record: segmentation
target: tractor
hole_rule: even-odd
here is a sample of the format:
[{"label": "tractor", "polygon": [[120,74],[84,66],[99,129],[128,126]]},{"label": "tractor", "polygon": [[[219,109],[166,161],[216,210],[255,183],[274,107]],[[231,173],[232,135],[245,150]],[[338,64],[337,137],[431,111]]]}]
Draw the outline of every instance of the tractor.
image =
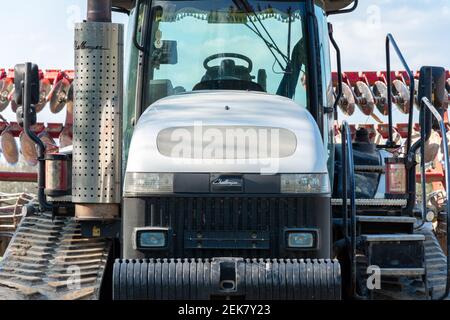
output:
[{"label": "tractor", "polygon": [[[52,154],[46,153],[44,142],[30,129],[36,122],[36,106],[39,102],[39,73],[36,64],[16,65],[14,80],[18,122],[37,147],[39,164],[37,202],[23,207],[24,217],[0,265],[0,285],[17,295],[40,299],[111,298],[118,300],[188,300],[233,299],[265,300],[348,299],[441,299],[449,296],[448,260],[428,224],[426,202],[417,200],[416,171],[424,172],[425,144],[433,128],[445,131],[443,119],[447,98],[444,68],[423,66],[417,83],[392,34],[386,37],[387,84],[381,105],[389,119],[387,140],[382,144],[372,142],[366,129],[352,133],[346,120],[342,122],[340,143],[335,142],[336,109],[350,106],[341,70],[340,53],[328,16],[353,12],[359,1],[346,0],[188,0],[88,0],[87,20],[75,25],[73,101],[73,145]],[[398,145],[393,136],[393,104],[396,92],[392,85],[391,51],[400,58],[410,83],[409,116],[406,145]],[[412,144],[413,113],[416,90],[420,108],[421,139]],[[110,21],[113,11],[129,15],[128,37],[124,38],[124,26]],[[373,104],[375,93],[362,85],[365,94],[358,96],[360,106]],[[337,90],[333,88],[331,53],[335,50],[338,69]],[[446,173],[449,168],[447,149],[444,153]]]}]

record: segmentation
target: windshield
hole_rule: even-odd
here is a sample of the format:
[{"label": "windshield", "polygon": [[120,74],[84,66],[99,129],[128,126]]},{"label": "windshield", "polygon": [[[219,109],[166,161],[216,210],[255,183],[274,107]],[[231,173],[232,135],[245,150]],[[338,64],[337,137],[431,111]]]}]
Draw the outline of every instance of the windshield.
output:
[{"label": "windshield", "polygon": [[293,99],[302,106],[307,106],[306,85],[306,50],[303,35],[304,27],[303,22],[304,4],[299,1],[210,0],[198,1],[160,1],[153,1],[150,15],[151,31],[150,40],[147,45],[148,51],[145,96],[147,106],[159,99],[168,96],[185,92],[201,90],[244,90],[265,92],[284,96]]}]

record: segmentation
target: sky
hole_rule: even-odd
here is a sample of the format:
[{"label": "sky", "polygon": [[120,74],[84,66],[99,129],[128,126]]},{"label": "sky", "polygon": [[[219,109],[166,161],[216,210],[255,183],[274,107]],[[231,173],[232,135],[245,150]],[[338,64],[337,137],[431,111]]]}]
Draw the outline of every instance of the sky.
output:
[{"label": "sky", "polygon": [[[450,69],[450,43],[448,34],[450,30],[450,0],[360,0],[360,5],[354,13],[330,17],[334,25],[335,37],[341,48],[343,71],[385,70],[385,36],[389,31],[393,34],[412,69],[417,70],[423,65],[439,65]],[[3,26],[0,30],[0,68],[11,68],[17,63],[31,61],[38,64],[43,69],[73,69],[73,25],[86,17],[86,0],[19,0],[11,1],[1,0],[0,20]],[[63,121],[64,114],[50,115],[48,108],[38,115],[38,120],[51,119],[56,122]],[[114,14],[114,22],[127,23],[127,17],[122,14]],[[393,68],[401,69],[399,62],[393,57]],[[368,121],[360,115],[356,115],[357,122]],[[3,115],[9,118],[14,115],[7,113]]]},{"label": "sky", "polygon": [[[394,36],[410,67],[415,70],[424,65],[437,65],[450,69],[450,43],[449,39],[450,23],[450,0],[360,0],[360,5],[356,11],[346,15],[334,16],[329,19],[334,25],[335,37],[341,48],[343,70],[385,70],[385,38],[388,32]],[[393,56],[393,68],[400,68],[401,66],[398,60]]]},{"label": "sky", "polygon": [[[3,48],[0,52],[0,68],[11,67],[20,62],[31,61],[38,64],[41,69],[74,69],[73,54],[74,23],[82,21],[86,16],[86,0],[17,0],[13,1],[1,0],[0,20],[4,26],[10,27],[0,29],[0,38],[3,44]],[[121,23],[126,23],[127,19],[126,15],[114,14],[114,21]]]},{"label": "sky", "polygon": [[[384,38],[389,31],[394,35],[400,47],[404,51],[411,68],[418,68],[426,62],[450,68],[450,44],[448,33],[450,29],[450,0],[360,0],[360,5],[354,13],[330,17],[335,29],[335,36],[341,47],[343,59],[343,68],[347,70],[357,70],[382,69],[384,65]],[[0,38],[2,42],[0,53],[0,67],[11,67],[18,62],[31,61],[38,63],[42,69],[50,68],[73,69],[73,24],[85,18],[85,0],[20,0],[10,1],[2,0],[0,17],[3,27],[0,31]],[[114,21],[126,24],[126,15],[114,14]]]}]

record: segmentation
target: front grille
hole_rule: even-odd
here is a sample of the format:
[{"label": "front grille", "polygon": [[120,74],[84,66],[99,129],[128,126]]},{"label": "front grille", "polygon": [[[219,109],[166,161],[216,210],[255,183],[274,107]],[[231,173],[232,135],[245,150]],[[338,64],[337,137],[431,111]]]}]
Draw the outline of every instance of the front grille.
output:
[{"label": "front grille", "polygon": [[[329,227],[329,221],[323,221],[325,217],[329,216],[329,198],[271,197],[237,197],[231,196],[207,197],[154,197],[146,199],[146,226],[171,228],[173,237],[170,245],[169,252],[150,252],[152,257],[200,258],[221,257],[272,258],[278,257],[297,258],[314,257],[311,252],[284,250],[282,231],[286,228],[314,228],[321,229],[324,225]],[[192,245],[196,241],[188,241],[197,235],[200,237],[227,236],[229,241],[210,241],[208,246],[206,240],[200,239],[198,247]],[[247,242],[237,241],[235,247],[230,240],[234,235],[238,238],[245,238]],[[251,240],[254,236],[255,245]]]}]

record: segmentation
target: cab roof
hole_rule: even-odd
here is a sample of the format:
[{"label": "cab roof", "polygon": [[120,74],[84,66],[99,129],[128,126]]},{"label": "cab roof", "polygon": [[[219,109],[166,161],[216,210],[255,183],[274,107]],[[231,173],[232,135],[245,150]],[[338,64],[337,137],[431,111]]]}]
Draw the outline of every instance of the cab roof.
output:
[{"label": "cab roof", "polygon": [[[320,3],[324,7],[327,12],[329,12],[345,8],[354,2],[354,0],[316,0],[316,2]],[[118,7],[123,8],[129,10],[134,7],[135,0],[112,0],[112,5]]]}]

